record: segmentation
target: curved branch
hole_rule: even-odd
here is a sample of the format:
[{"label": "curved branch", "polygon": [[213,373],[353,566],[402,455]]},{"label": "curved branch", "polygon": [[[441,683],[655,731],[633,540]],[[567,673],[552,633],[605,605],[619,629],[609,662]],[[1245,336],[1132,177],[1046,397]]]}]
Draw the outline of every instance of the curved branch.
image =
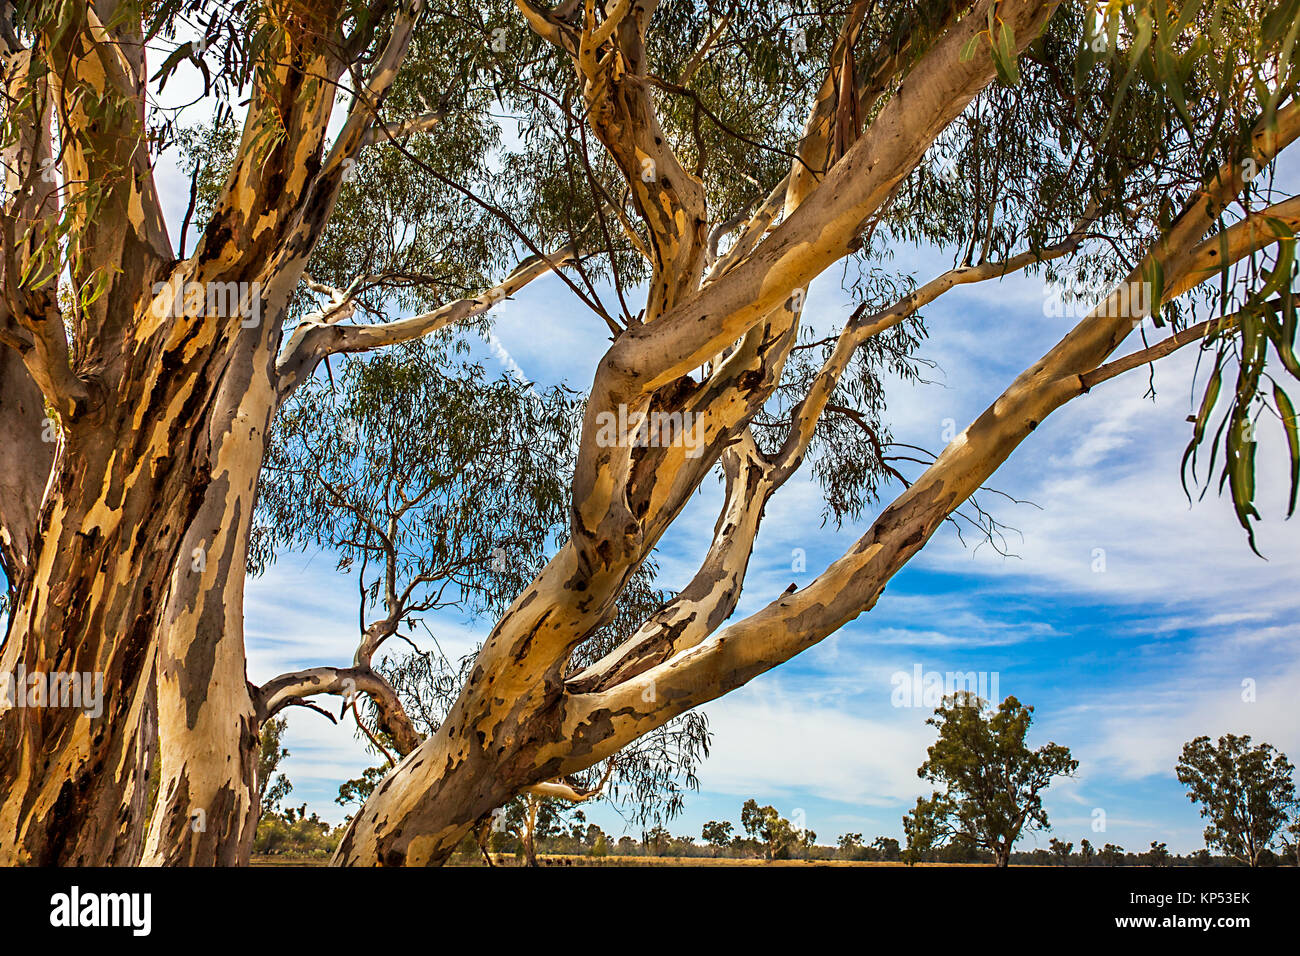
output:
[{"label": "curved branch", "polygon": [[278,390],[281,401],[308,378],[319,362],[329,354],[360,352],[412,340],[484,313],[537,278],[575,261],[578,252],[571,244],[548,255],[528,257],[503,280],[479,296],[456,300],[429,312],[408,318],[370,325],[343,324],[336,321],[342,314],[344,305],[352,293],[346,293],[318,319],[304,320],[295,330],[276,365],[279,376]]},{"label": "curved branch", "polygon": [[[991,0],[982,0],[977,9],[954,25],[911,70],[897,95],[884,105],[873,124],[831,169],[821,185],[785,219],[747,260],[657,321],[632,329],[618,340],[601,363],[593,393],[593,407],[600,410],[632,395],[649,393],[702,365],[778,307],[790,295],[849,252],[862,227],[915,165],[940,133],[992,79],[996,70],[987,48],[963,62],[961,48],[979,33]],[[1001,1],[997,9],[1023,48],[1037,36],[1056,4],[1027,0]]]},{"label": "curved branch", "polygon": [[606,770],[598,784],[593,788],[581,787],[571,780],[561,779],[543,782],[526,788],[523,792],[533,797],[565,800],[571,803],[582,803],[601,796],[613,772],[616,762],[612,759],[608,764]]},{"label": "curved branch", "polygon": [[341,696],[351,702],[357,693],[367,693],[377,706],[379,726],[392,736],[399,752],[404,755],[415,749],[422,739],[405,711],[395,690],[387,681],[368,667],[337,668],[333,667],[319,667],[280,675],[265,683],[255,693],[255,703],[260,722],[269,719],[285,707],[312,696],[323,694]]}]

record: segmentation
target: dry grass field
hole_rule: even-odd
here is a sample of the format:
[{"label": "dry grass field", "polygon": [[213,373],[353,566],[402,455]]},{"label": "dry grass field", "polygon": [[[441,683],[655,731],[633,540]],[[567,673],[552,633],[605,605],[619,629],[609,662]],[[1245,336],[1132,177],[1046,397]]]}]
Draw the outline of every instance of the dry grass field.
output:
[{"label": "dry grass field", "polygon": [[[770,861],[759,859],[745,858],[614,856],[599,858],[582,855],[543,855],[538,858],[540,866],[583,867],[599,866],[642,867],[660,866],[669,867],[692,866],[725,867],[896,867],[905,865],[899,862],[849,861],[835,860],[788,860]],[[251,866],[326,866],[328,861],[317,858],[297,858],[285,856],[254,856]],[[498,854],[494,858],[498,866],[513,867],[521,864],[514,855]],[[485,866],[482,860],[455,858],[447,866]],[[986,864],[923,863],[918,866],[982,866]]]}]

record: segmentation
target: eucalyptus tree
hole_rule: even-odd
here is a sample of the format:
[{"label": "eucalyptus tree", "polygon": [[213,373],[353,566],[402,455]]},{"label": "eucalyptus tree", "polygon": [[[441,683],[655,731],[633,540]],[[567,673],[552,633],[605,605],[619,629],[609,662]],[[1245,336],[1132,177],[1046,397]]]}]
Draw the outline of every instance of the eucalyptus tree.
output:
[{"label": "eucalyptus tree", "polygon": [[1295,768],[1283,753],[1265,742],[1252,747],[1250,735],[1225,734],[1215,743],[1207,736],[1200,736],[1184,744],[1176,768],[1177,779],[1187,788],[1189,800],[1200,805],[1200,815],[1208,820],[1204,835],[1207,846],[1251,867],[1259,866],[1274,847],[1285,845],[1286,829],[1297,805],[1294,780]]},{"label": "eucalyptus tree", "polygon": [[[851,0],[424,3],[420,0],[82,2],[33,0],[4,8],[4,165],[0,527],[11,611],[0,670],[100,672],[111,691],[100,719],[58,707],[0,713],[0,824],[3,859],[39,863],[220,863],[246,860],[256,814],[257,743],[266,692],[245,680],[242,588],[268,435],[293,394],[330,374],[329,358],[411,343],[454,325],[483,325],[493,304],[552,274],[583,304],[571,318],[608,343],[585,399],[562,542],[498,617],[443,719],[376,787],[343,836],[336,863],[439,864],[484,815],[531,788],[586,772],[658,728],[792,658],[872,607],[887,583],[1052,411],[1187,345],[1206,351],[1211,368],[1184,465],[1190,482],[1220,480],[1248,534],[1257,518],[1253,451],[1263,435],[1281,435],[1291,448],[1293,493],[1300,449],[1284,375],[1296,376],[1292,241],[1300,200],[1278,192],[1273,161],[1297,136],[1296,2],[1072,4],[1027,0]],[[952,288],[1020,271],[1082,288],[1062,338],[916,475],[897,468],[883,416],[885,371],[914,371],[924,308]],[[732,619],[766,504],[804,463],[819,480],[834,518],[875,517],[859,541],[815,578],[744,617]],[[702,566],[681,590],[593,659],[584,657],[618,616],[623,595],[694,492],[716,470],[725,498]],[[184,124],[162,93],[182,75],[201,83],[216,127],[234,126],[225,178],[195,196],[173,243],[152,168]],[[802,314],[809,282],[839,265],[859,306],[842,328],[818,337]],[[890,249],[918,241],[951,249],[954,267],[933,276],[892,272]],[[161,780],[155,805],[146,784],[155,761]],[[874,506],[892,482],[905,486],[883,509]],[[1112,357],[1140,329],[1142,345]]]},{"label": "eucalyptus tree", "polygon": [[[928,748],[927,759],[917,771],[919,776],[943,787],[928,798],[919,798],[913,810],[903,818],[908,862],[913,864],[925,854],[945,846],[987,850],[997,867],[1007,867],[1015,843],[1027,832],[1050,829],[1041,794],[1058,776],[1071,776],[1078,766],[1067,747],[1051,742],[1031,751],[1025,741],[1034,710],[1009,696],[994,707],[968,692],[945,698],[927,723],[938,729],[938,740]],[[1050,848],[1064,863],[1071,847],[1053,839]]]}]

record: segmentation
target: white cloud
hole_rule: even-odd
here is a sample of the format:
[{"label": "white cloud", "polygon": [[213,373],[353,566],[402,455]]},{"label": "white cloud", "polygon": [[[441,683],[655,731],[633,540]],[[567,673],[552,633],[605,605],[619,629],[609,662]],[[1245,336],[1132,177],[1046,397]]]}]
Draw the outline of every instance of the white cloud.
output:
[{"label": "white cloud", "polygon": [[884,805],[909,802],[925,789],[915,774],[920,759],[933,734],[923,723],[925,714],[917,710],[909,722],[872,720],[850,714],[839,708],[810,704],[801,694],[785,692],[776,682],[766,682],[728,696],[707,708],[715,742],[702,774],[703,785],[711,792],[750,796],[756,793],[790,796],[813,794],[820,798],[855,804]]}]

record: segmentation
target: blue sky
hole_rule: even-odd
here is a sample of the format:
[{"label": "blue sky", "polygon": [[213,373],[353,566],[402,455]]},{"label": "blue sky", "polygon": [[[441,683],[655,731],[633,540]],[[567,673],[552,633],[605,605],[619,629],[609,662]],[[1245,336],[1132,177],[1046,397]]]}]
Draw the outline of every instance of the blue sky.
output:
[{"label": "blue sky", "polygon": [[[1038,507],[987,498],[997,518],[1019,529],[1011,558],[961,544],[948,526],[890,583],[876,608],[801,656],[707,707],[714,749],[672,832],[697,836],[707,819],[739,820],[740,804],[751,797],[803,818],[825,843],[846,832],[902,837],[900,817],[927,788],[915,775],[933,735],[926,708],[892,707],[893,673],[912,670],[997,672],[1000,690],[1036,707],[1032,745],[1052,740],[1069,746],[1081,763],[1076,777],[1056,783],[1045,797],[1054,832],[1024,839],[1020,848],[1044,847],[1049,836],[1142,849],[1158,839],[1178,853],[1200,848],[1202,824],[1173,775],[1181,744],[1200,734],[1249,733],[1300,760],[1300,728],[1292,698],[1300,681],[1300,539],[1295,521],[1285,523],[1285,468],[1280,429],[1264,433],[1260,452],[1261,560],[1250,552],[1227,501],[1212,497],[1189,507],[1179,484],[1178,463],[1189,435],[1194,355],[1185,349],[1156,370],[1157,398],[1147,399],[1145,369],[1111,381],[1058,411],[1038,428],[993,479],[993,486]],[[951,291],[925,311],[930,337],[921,353],[938,364],[929,384],[893,383],[887,417],[897,440],[939,450],[949,419],[959,431],[1065,332],[1067,319],[1045,317],[1046,289],[1037,277],[1015,277]],[[258,684],[288,669],[350,662],[356,643],[356,581],[335,572],[333,556],[295,554],[248,584],[245,613],[250,679]],[[498,349],[483,346],[478,355],[492,369],[516,366],[531,380],[587,389],[608,333],[553,277],[539,280],[495,309]],[[822,527],[819,488],[805,475],[796,475],[769,504],[738,614],[762,607],[792,582],[806,583],[858,538],[889,496],[857,525]],[[285,770],[295,787],[290,798],[337,822],[348,812],[333,802],[339,785],[372,762],[350,730],[303,709],[290,709]],[[720,501],[720,487],[708,479],[660,545],[661,585],[679,588],[693,573],[708,544]],[[841,323],[851,307],[832,271],[812,286],[804,319],[820,329]],[[490,625],[445,612],[427,621],[451,656],[470,652]],[[183,215],[189,183],[167,156],[158,165],[159,185],[175,235]],[[952,264],[946,252],[901,247],[894,263],[924,281]],[[616,835],[626,828],[609,807],[594,806],[587,815]],[[1300,183],[1300,161],[1284,156],[1287,183]],[[794,549],[806,552],[806,571],[791,569]],[[1254,702],[1242,700],[1242,681],[1254,681]],[[1092,830],[1097,809],[1105,812],[1105,832]],[[1094,571],[1097,549],[1104,549],[1105,571]],[[178,81],[167,93],[182,97],[187,87]]]}]

